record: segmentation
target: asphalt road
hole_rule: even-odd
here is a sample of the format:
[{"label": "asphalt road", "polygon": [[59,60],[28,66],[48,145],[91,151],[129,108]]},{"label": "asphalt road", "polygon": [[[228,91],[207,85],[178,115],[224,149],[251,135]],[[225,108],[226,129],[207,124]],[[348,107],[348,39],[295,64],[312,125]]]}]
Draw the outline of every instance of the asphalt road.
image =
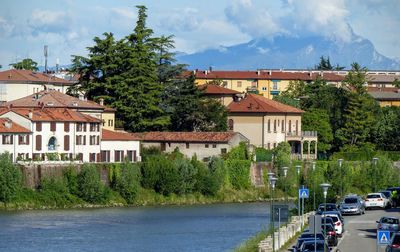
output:
[{"label": "asphalt road", "polygon": [[[345,216],[345,232],[340,240],[338,245],[338,249],[342,252],[376,252],[376,231],[377,225],[376,221],[385,216],[392,216],[400,218],[400,208],[391,208],[393,209],[381,210],[367,210],[365,215]],[[385,247],[383,246],[377,251],[385,251]]]}]

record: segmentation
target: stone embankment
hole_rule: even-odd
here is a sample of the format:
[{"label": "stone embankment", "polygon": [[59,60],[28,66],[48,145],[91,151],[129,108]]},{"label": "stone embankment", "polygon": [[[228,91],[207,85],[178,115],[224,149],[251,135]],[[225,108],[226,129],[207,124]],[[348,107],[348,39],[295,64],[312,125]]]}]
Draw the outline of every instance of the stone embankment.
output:
[{"label": "stone embankment", "polygon": [[[279,251],[279,249],[299,232],[300,232],[308,220],[309,216],[314,213],[312,212],[305,214],[299,218],[299,216],[295,216],[291,218],[291,222],[280,228],[274,232],[275,242],[275,247],[274,251]],[[258,244],[258,251],[261,252],[269,252],[273,251],[273,240],[272,235],[269,235],[263,240]],[[278,240],[280,240],[279,244]]]}]

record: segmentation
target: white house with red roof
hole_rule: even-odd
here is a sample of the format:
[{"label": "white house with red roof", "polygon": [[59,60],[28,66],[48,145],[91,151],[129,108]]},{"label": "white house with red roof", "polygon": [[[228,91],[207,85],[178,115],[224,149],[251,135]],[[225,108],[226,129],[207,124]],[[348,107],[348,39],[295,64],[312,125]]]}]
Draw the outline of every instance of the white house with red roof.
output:
[{"label": "white house with red roof", "polygon": [[[229,113],[228,118],[228,126],[231,131],[239,132],[250,140],[250,144],[260,147],[271,149],[276,147],[278,143],[285,141],[292,145],[292,153],[300,158],[315,158],[317,151],[317,132],[305,132],[301,130],[301,118],[303,111],[297,108],[268,99],[260,95],[254,94],[247,94],[243,99],[238,99],[229,104],[228,109]],[[303,153],[305,143],[307,146],[307,154]],[[311,153],[311,147],[314,147],[314,154]]]}]

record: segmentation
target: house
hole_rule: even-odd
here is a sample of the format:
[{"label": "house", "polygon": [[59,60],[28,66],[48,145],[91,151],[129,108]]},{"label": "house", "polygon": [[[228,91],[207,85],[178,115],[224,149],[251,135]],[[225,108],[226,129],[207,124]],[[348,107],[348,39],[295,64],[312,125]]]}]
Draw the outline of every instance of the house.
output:
[{"label": "house", "polygon": [[218,85],[208,84],[204,84],[206,85],[199,86],[199,89],[203,91],[203,92],[206,97],[215,99],[219,101],[224,105],[227,106],[234,100],[236,96],[241,94],[240,92],[230,89]]},{"label": "house", "polygon": [[[317,132],[303,132],[301,129],[301,118],[303,111],[297,108],[277,102],[256,94],[247,94],[244,98],[232,102],[228,107],[229,114],[228,117],[228,124],[229,130],[240,133],[248,139],[252,145],[269,149],[275,148],[278,143],[285,141],[291,145],[293,155],[302,159],[310,159],[316,157],[317,149]],[[303,154],[304,148],[305,144],[308,155]],[[311,147],[314,147],[314,154],[311,155]]]},{"label": "house", "polygon": [[65,94],[68,88],[74,84],[74,82],[55,77],[51,75],[44,73],[37,72],[28,70],[9,69],[11,70],[1,71],[0,74],[0,103],[3,103],[37,93],[44,90],[56,90],[60,92]]},{"label": "house", "polygon": [[197,85],[204,85],[217,81],[221,82],[223,87],[237,91],[241,93],[249,92],[250,93],[258,93],[267,98],[271,99],[287,89],[291,81],[304,81],[308,83],[317,79],[317,78],[321,78],[325,80],[330,84],[339,86],[345,76],[339,74],[337,71],[321,71],[299,70],[268,70],[246,71],[201,71],[197,70],[192,72],[186,72],[185,75],[194,74]]},{"label": "house", "polygon": [[130,162],[134,162],[141,161],[141,157],[139,152],[140,148],[140,139],[129,133],[110,131],[112,130],[102,129],[101,147],[101,162],[121,162],[126,159]]},{"label": "house", "polygon": [[29,154],[31,151],[31,147],[30,145],[32,132],[28,129],[16,123],[5,117],[6,118],[0,118],[0,142],[1,140],[0,149],[0,153],[7,152],[11,154],[11,158],[15,163],[17,156],[23,159],[29,158]]},{"label": "house", "polygon": [[199,160],[208,160],[210,157],[225,154],[241,142],[248,142],[248,139],[240,133],[236,132],[146,132],[144,133],[132,133],[133,136],[141,140],[142,146],[146,148],[153,147],[159,148],[161,151],[169,153],[173,152],[177,147],[181,153],[190,158],[196,155]]},{"label": "house", "polygon": [[375,100],[379,102],[380,107],[395,106],[400,106],[400,90],[399,88],[391,87],[368,87],[368,92]]},{"label": "house", "polygon": [[99,104],[95,102],[87,100],[83,100],[63,93],[55,90],[44,90],[39,92],[14,100],[4,103],[2,107],[23,108],[65,108],[77,111],[91,116],[100,119],[102,122],[102,128],[110,130],[114,130],[115,120],[115,109],[109,108],[104,105],[102,99]]}]

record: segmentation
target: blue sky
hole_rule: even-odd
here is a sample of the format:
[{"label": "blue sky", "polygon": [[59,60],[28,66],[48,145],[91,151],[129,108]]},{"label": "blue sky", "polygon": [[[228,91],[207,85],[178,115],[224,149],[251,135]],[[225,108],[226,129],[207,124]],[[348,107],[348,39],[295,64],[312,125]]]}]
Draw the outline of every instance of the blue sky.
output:
[{"label": "blue sky", "polygon": [[179,0],[150,0],[146,1],[128,0],[83,0],[39,0],[33,1],[11,0],[3,0],[0,12],[0,65],[4,65],[2,70],[8,69],[8,64],[27,57],[33,58],[40,65],[44,65],[43,46],[49,45],[49,65],[54,66],[58,57],[60,64],[70,64],[71,55],[86,55],[86,47],[94,44],[92,40],[94,36],[100,36],[105,32],[112,32],[119,38],[129,34],[134,28],[137,15],[135,5],[145,5],[148,9],[148,26],[153,29],[156,35],[174,35],[176,50],[188,53],[246,42],[252,39],[263,37],[271,39],[278,35],[297,36],[306,36],[316,34],[335,38],[339,41],[351,41],[351,31],[372,41],[378,51],[387,57],[400,59],[400,1],[396,0],[275,0],[203,0],[199,1]]}]

